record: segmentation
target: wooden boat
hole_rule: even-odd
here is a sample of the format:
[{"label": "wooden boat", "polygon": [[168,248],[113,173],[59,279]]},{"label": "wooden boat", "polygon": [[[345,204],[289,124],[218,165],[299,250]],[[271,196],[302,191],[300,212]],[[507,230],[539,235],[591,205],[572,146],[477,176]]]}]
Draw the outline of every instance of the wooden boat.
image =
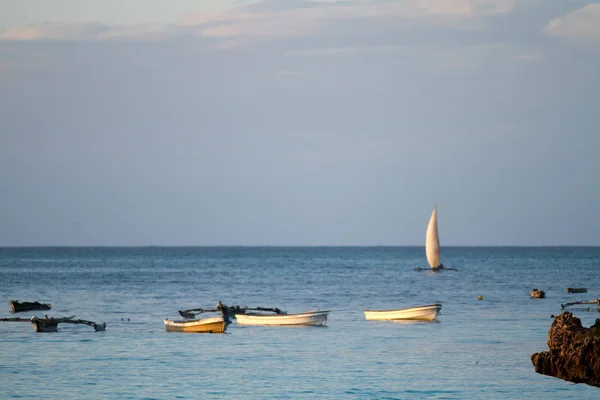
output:
[{"label": "wooden boat", "polygon": [[185,320],[177,321],[166,319],[164,321],[167,332],[205,333],[224,333],[226,329],[226,324],[223,317],[212,317],[210,318],[206,318],[194,320]]},{"label": "wooden boat", "polygon": [[545,292],[536,288],[534,288],[530,293],[531,298],[545,298]]},{"label": "wooden boat", "polygon": [[433,321],[437,319],[438,314],[442,307],[442,305],[435,302],[434,304],[394,310],[365,310],[364,313],[367,320],[412,320]]},{"label": "wooden boat", "polygon": [[57,332],[58,323],[63,322],[70,320],[75,317],[68,317],[60,319],[54,318],[47,318],[41,319],[36,317],[32,317],[30,321],[34,326],[34,331],[40,333],[53,332]]},{"label": "wooden boat", "polygon": [[[594,304],[598,310],[599,312],[600,310],[600,298],[588,301],[580,301],[563,304],[561,304],[561,309],[575,305],[589,305]],[[593,308],[588,306],[587,310],[591,310]]]},{"label": "wooden boat", "polygon": [[11,308],[14,313],[29,311],[34,310],[51,310],[51,304],[35,302],[21,302],[14,300],[10,300],[10,304]]},{"label": "wooden boat", "polygon": [[[287,314],[287,312],[282,310],[278,308],[258,307],[252,307],[230,306],[231,307],[223,306],[227,311],[228,315],[232,316],[233,318],[237,318],[237,315],[241,314],[245,314],[250,311],[249,315],[253,315],[253,311],[261,311],[273,313],[278,315],[281,314]],[[261,315],[263,314],[258,314]]]},{"label": "wooden boat", "polygon": [[30,319],[30,321],[34,326],[34,331],[39,333],[52,332],[56,332],[59,330],[57,328],[59,323],[76,324],[82,324],[92,326],[96,332],[105,331],[106,329],[106,322],[99,324],[92,321],[83,320],[79,319],[74,321],[74,316],[68,317],[58,318],[54,318],[46,316],[43,318],[39,318],[35,316]]},{"label": "wooden boat", "polygon": [[188,320],[195,319],[197,315],[204,313],[220,312],[222,316],[225,323],[230,324],[235,317],[235,313],[232,311],[230,311],[230,307],[225,306],[219,301],[216,308],[210,308],[206,309],[202,308],[189,309],[185,310],[179,310],[179,315]]},{"label": "wooden boat", "polygon": [[184,310],[179,310],[179,314],[184,318],[189,319],[195,319],[197,315],[209,312],[220,312],[227,324],[231,323],[233,319],[235,319],[238,314],[244,314],[248,311],[263,311],[272,312],[276,314],[287,314],[278,308],[253,307],[227,306],[218,301],[216,308],[205,309],[199,308]]},{"label": "wooden boat", "polygon": [[444,270],[457,270],[454,268],[447,268],[441,263],[440,248],[437,217],[437,205],[435,205],[428,224],[426,232],[426,241],[425,248],[426,258],[430,266],[430,269],[424,268],[415,268],[415,271],[425,271],[429,270],[434,272],[438,272]]},{"label": "wooden boat", "polygon": [[588,289],[586,288],[568,288],[567,286],[566,291],[568,293],[586,293]]},{"label": "wooden boat", "polygon": [[237,314],[236,316],[238,325],[245,325],[264,326],[268,325],[277,326],[324,326],[328,318],[329,310],[317,310],[304,313],[292,314],[278,314],[274,315],[260,314]]}]

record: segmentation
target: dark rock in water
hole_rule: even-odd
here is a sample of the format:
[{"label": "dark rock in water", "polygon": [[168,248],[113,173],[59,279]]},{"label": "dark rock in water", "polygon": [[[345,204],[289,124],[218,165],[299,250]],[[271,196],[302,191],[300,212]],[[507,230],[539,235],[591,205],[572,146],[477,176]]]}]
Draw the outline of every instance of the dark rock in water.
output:
[{"label": "dark rock in water", "polygon": [[555,318],[549,330],[547,343],[549,351],[531,354],[531,359],[537,373],[556,377],[576,383],[585,383],[592,386],[600,387],[600,318],[595,320],[595,324],[588,328],[583,327],[579,318],[575,317],[569,312],[564,312]]}]

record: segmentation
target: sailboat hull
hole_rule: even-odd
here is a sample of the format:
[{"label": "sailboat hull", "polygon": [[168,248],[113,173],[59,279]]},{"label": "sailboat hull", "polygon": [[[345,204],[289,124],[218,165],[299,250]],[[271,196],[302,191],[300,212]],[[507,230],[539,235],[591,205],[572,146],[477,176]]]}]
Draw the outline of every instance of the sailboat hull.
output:
[{"label": "sailboat hull", "polygon": [[432,321],[436,320],[439,313],[442,307],[440,304],[434,304],[432,305],[420,306],[402,309],[392,310],[365,310],[364,313],[367,320],[413,320]]}]

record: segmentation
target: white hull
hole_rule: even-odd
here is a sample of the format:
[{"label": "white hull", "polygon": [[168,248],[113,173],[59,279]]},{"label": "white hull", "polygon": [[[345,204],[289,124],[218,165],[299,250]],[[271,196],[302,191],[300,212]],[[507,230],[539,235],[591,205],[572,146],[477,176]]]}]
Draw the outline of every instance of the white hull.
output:
[{"label": "white hull", "polygon": [[365,310],[364,312],[367,320],[417,320],[432,321],[436,320],[438,314],[442,306],[439,304],[434,304],[432,305],[420,306],[416,307],[394,310]]},{"label": "white hull", "polygon": [[245,314],[237,314],[236,318],[239,325],[282,326],[320,326],[325,325],[330,311],[324,310],[310,312],[298,314],[259,315]]}]

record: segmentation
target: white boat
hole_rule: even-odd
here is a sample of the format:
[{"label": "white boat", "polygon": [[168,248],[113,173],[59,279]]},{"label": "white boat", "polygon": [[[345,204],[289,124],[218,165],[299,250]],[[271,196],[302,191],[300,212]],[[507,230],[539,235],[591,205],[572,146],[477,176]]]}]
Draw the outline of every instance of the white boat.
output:
[{"label": "white boat", "polygon": [[426,233],[426,257],[428,262],[433,271],[438,271],[444,268],[443,264],[441,264],[440,257],[440,247],[438,230],[437,215],[437,204],[433,211],[429,221]]},{"label": "white boat", "polygon": [[412,320],[433,321],[437,319],[437,316],[443,305],[436,303],[435,304],[394,310],[365,310],[364,312],[367,320]]},{"label": "white boat", "polygon": [[278,326],[322,326],[326,324],[329,312],[328,310],[317,310],[304,313],[294,314],[278,314],[274,315],[262,314],[237,314],[236,316],[238,325],[246,325],[263,326],[267,325]]}]

